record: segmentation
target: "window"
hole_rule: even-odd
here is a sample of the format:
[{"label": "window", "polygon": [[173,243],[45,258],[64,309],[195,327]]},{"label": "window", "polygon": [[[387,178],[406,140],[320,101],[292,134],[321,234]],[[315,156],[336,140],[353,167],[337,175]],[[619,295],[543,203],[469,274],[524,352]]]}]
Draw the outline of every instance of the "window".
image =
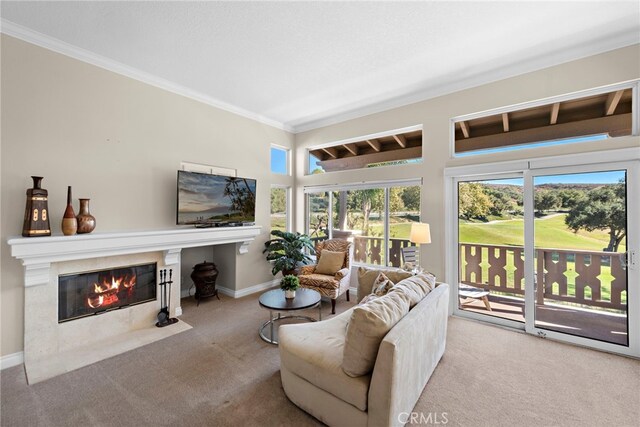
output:
[{"label": "window", "polygon": [[275,146],[271,146],[271,172],[276,174],[289,175],[289,154],[290,150],[280,147]]},{"label": "window", "polygon": [[452,149],[454,157],[458,157],[553,145],[601,140],[634,134],[634,126],[633,113],[635,109],[633,99],[633,88],[638,83],[627,83],[548,99],[465,116],[452,119],[453,135]]},{"label": "window", "polygon": [[289,202],[290,187],[272,186],[271,191],[270,227],[271,231],[277,230],[284,231],[290,231]]},{"label": "window", "polygon": [[354,259],[355,263],[400,267],[402,263],[401,251],[403,247],[413,245],[409,240],[411,223],[420,221],[420,194],[421,188],[419,179],[398,183],[384,183],[374,186],[334,186],[321,190],[306,188],[308,206],[307,231],[314,241],[329,238],[343,238],[354,241]]},{"label": "window", "polygon": [[309,174],[315,174],[336,171],[357,169],[404,164],[422,163],[422,126],[413,126],[413,127],[360,137],[333,143],[314,148],[308,149]]}]

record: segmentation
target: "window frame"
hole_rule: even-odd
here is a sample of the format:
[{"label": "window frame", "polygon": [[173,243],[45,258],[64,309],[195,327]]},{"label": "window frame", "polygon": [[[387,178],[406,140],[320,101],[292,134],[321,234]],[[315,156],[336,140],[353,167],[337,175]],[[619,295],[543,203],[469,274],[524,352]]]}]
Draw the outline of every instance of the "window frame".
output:
[{"label": "window frame", "polygon": [[[640,123],[640,79],[634,79],[622,82],[545,98],[519,103],[482,111],[453,117],[449,119],[449,160],[453,160],[463,158],[485,158],[490,155],[495,155],[495,152],[488,153],[481,150],[474,154],[468,154],[464,156],[456,155],[455,144],[456,123],[507,113],[558,103],[599,95],[619,90],[632,89],[632,131],[630,136],[638,136]],[[519,148],[512,149],[512,151],[518,151],[536,149],[528,144],[524,144]],[[562,138],[557,140],[577,139],[585,136],[577,136],[574,138]],[[554,140],[540,141],[540,143],[549,142]],[[517,147],[517,145],[512,145],[508,147]]]},{"label": "window frame", "polygon": [[[292,187],[287,185],[277,184],[271,184],[270,189],[270,198],[271,196],[271,191],[275,189],[285,189],[285,232],[292,232],[292,218],[291,211],[292,203],[291,201]],[[272,212],[270,206],[270,214],[269,216],[270,220],[269,235],[271,235],[272,228],[271,219]]]},{"label": "window frame", "polygon": [[333,193],[337,191],[348,191],[370,189],[384,189],[385,192],[384,197],[385,202],[384,217],[384,237],[385,265],[381,265],[371,264],[353,261],[351,265],[358,266],[363,266],[381,268],[388,268],[389,258],[390,225],[389,216],[389,198],[390,188],[401,187],[419,186],[421,195],[419,222],[423,222],[422,201],[423,178],[416,178],[410,179],[371,182],[363,183],[338,184],[314,186],[304,186],[303,191],[305,198],[305,232],[308,236],[310,229],[310,195],[324,192],[328,192],[328,209],[327,239],[333,238]]},{"label": "window frame", "polygon": [[[287,147],[280,145],[274,144],[270,144],[270,173],[281,176],[291,176],[291,149]],[[284,173],[275,172],[271,167],[271,165],[273,150],[277,150],[285,152],[285,158],[286,172]]]}]

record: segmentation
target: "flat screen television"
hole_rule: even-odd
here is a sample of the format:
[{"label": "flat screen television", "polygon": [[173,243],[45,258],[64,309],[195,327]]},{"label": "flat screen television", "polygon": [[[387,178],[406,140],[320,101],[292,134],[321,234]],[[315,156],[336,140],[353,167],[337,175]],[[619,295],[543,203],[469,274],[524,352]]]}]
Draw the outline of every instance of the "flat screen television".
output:
[{"label": "flat screen television", "polygon": [[208,226],[237,225],[255,222],[256,179],[224,176],[178,170],[177,181],[177,225],[183,225]]}]

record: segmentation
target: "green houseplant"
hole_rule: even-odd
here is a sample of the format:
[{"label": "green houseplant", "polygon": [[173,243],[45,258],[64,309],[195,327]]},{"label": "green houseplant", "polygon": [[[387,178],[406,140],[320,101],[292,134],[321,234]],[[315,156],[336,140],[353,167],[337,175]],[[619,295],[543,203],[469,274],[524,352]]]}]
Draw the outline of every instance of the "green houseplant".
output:
[{"label": "green houseplant", "polygon": [[299,287],[299,280],[297,276],[293,275],[285,275],[281,280],[280,285],[281,289],[285,292],[285,298],[295,298],[295,292]]},{"label": "green houseplant", "polygon": [[297,267],[308,264],[312,258],[304,251],[307,250],[313,253],[314,249],[313,244],[309,236],[295,232],[296,233],[275,230],[271,233],[275,238],[265,242],[265,248],[262,252],[267,254],[267,261],[273,261],[272,274],[275,276],[279,271],[285,275],[292,274]]}]

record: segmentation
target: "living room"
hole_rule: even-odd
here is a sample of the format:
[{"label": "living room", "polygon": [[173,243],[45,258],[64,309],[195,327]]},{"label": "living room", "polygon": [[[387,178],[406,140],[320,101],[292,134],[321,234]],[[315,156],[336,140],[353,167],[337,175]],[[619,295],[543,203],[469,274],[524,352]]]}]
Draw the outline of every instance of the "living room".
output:
[{"label": "living room", "polygon": [[[331,219],[341,193],[380,189],[383,203],[371,216],[376,235],[356,234],[383,242],[375,262],[370,245],[351,262],[350,302],[342,292],[337,298],[321,298],[320,313],[328,322],[353,308],[364,295],[358,295],[358,266],[400,267],[388,218],[401,211],[430,226],[430,243],[419,244],[419,265],[451,287],[446,349],[418,400],[395,424],[511,425],[634,425],[638,419],[640,334],[637,266],[627,257],[623,309],[600,304],[624,324],[622,345],[537,325],[535,293],[522,287],[522,321],[497,317],[513,299],[504,296],[499,283],[486,286],[491,313],[476,299],[459,305],[458,282],[459,230],[493,226],[475,219],[458,220],[459,183],[519,178],[524,195],[542,173],[557,176],[559,170],[578,174],[625,169],[628,234],[622,244],[631,255],[638,247],[636,178],[640,148],[638,132],[638,82],[640,78],[640,13],[637,2],[519,3],[372,2],[344,3],[217,2],[179,3],[2,2],[1,276],[0,383],[2,425],[108,425],[112,424],[257,425],[340,425],[294,403],[282,385],[280,348],[261,339],[257,330],[270,313],[258,303],[261,295],[281,283],[262,251],[272,228],[272,189],[285,189],[284,229],[313,235],[314,227],[333,238],[346,228],[331,220],[321,226],[310,212],[310,198],[326,193],[323,215]],[[466,156],[455,151],[458,140],[473,139],[476,121],[507,114],[499,132],[520,131],[517,111],[557,105],[583,98],[602,98],[615,118],[616,102],[631,121],[628,133],[609,138]],[[161,309],[160,299],[108,313],[58,324],[57,275],[152,262],[171,273],[169,299],[169,316],[179,321],[164,328],[135,323]],[[176,224],[177,170],[255,179],[255,225],[200,229]],[[19,238],[24,219],[25,191],[33,187],[31,175],[43,177],[40,187],[47,189],[51,236]],[[89,199],[96,231],[65,237],[61,226],[70,185],[72,206],[78,214],[78,198]],[[219,298],[194,299],[192,271],[203,260],[217,265]],[[417,208],[391,209],[392,188],[420,187]],[[352,167],[357,156],[381,156],[386,150],[412,152],[379,167]],[[522,201],[522,251],[541,247],[527,224],[537,221]],[[284,153],[284,173],[274,173],[270,161],[273,152]],[[127,340],[116,339],[108,315],[125,328]],[[446,33],[446,37],[424,30],[425,22]],[[377,35],[364,35],[366,27],[381,29]],[[330,170],[343,156],[351,162]],[[314,173],[313,163],[324,165],[324,173]],[[558,207],[548,219],[567,214]],[[536,274],[533,261],[525,274]],[[579,312],[597,314],[592,306]],[[53,324],[40,322],[52,314]]]}]

